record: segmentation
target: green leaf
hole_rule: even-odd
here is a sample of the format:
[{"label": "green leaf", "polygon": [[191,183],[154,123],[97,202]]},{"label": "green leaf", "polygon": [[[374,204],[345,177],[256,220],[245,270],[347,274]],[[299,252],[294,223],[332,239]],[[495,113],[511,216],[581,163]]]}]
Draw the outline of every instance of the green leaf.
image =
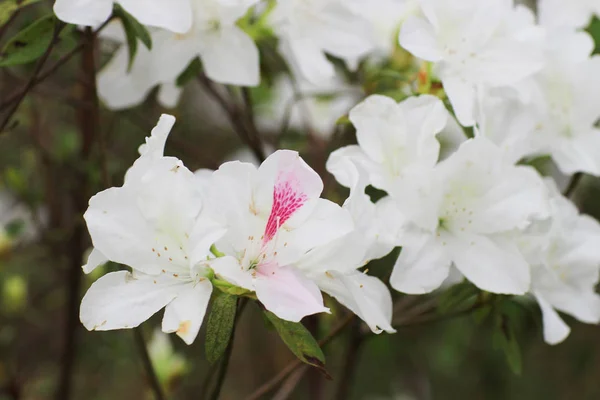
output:
[{"label": "green leaf", "polygon": [[478,288],[469,282],[465,281],[451,287],[441,294],[439,299],[437,309],[439,313],[446,314],[461,309],[465,309],[475,304],[478,299],[478,296],[480,292]]},{"label": "green leaf", "polygon": [[520,349],[518,342],[515,336],[513,324],[507,316],[499,313],[496,318],[496,328],[493,334],[492,340],[495,348],[502,350],[508,364],[513,373],[520,376],[522,369],[522,361]]},{"label": "green leaf", "polygon": [[217,361],[225,352],[229,343],[233,330],[235,320],[237,305],[237,297],[221,292],[217,292],[213,301],[212,308],[207,323],[205,346],[207,359],[211,364]]},{"label": "green leaf", "polygon": [[265,314],[276,330],[283,341],[297,358],[298,357],[303,362],[316,367],[326,373],[325,366],[325,357],[317,342],[308,330],[300,323],[286,321],[279,318],[274,314],[265,310]]},{"label": "green leaf", "polygon": [[129,53],[129,57],[128,70],[132,69],[131,68],[137,52],[138,38],[150,51],[152,47],[152,39],[147,29],[141,24],[130,14],[117,4],[115,4],[114,11],[114,15],[121,20],[124,30],[125,30]]},{"label": "green leaf", "polygon": [[595,43],[595,47],[594,54],[596,54],[600,53],[600,20],[598,17],[594,17],[586,30],[593,38]]},{"label": "green leaf", "polygon": [[185,70],[177,77],[176,82],[177,87],[181,87],[193,79],[199,74],[202,69],[202,66],[199,58],[197,57],[189,63]]},{"label": "green leaf", "polygon": [[[31,62],[42,56],[49,46],[54,34],[55,26],[57,21],[53,14],[49,14],[39,19],[18,33],[8,41],[0,53],[0,67],[24,64]],[[72,32],[74,26],[67,26],[61,33],[59,37],[61,39]]]},{"label": "green leaf", "polygon": [[336,121],[336,125],[350,125],[352,124],[348,116],[349,115],[343,115]]},{"label": "green leaf", "polygon": [[0,26],[4,25],[10,18],[12,14],[13,14],[19,9],[29,5],[41,1],[39,0],[3,0],[0,4]]}]

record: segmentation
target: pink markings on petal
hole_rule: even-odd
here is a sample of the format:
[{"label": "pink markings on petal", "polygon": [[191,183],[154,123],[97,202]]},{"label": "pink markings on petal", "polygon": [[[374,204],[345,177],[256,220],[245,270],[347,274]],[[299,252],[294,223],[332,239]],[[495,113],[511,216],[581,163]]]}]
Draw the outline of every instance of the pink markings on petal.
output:
[{"label": "pink markings on petal", "polygon": [[306,194],[301,191],[301,186],[297,177],[292,171],[288,171],[279,173],[276,181],[273,193],[273,205],[267,223],[263,240],[263,244],[269,242],[275,235],[278,230],[298,209],[304,205],[308,198]]}]

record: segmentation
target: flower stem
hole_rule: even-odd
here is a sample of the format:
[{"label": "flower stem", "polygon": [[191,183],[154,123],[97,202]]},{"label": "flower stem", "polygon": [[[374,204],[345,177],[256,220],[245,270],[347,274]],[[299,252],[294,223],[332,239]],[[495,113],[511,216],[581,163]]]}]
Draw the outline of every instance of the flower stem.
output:
[{"label": "flower stem", "polygon": [[162,400],[166,399],[148,353],[146,344],[142,333],[141,328],[137,327],[138,328],[134,328],[134,337],[139,350],[142,361],[145,371],[153,392],[156,400]]}]

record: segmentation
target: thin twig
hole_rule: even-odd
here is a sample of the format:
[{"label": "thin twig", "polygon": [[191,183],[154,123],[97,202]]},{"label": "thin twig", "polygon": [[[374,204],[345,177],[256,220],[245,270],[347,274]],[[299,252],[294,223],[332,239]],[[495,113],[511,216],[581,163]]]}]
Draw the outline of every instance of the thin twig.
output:
[{"label": "thin twig", "polygon": [[5,24],[0,27],[0,40],[1,40],[8,28],[16,19],[21,10],[19,9],[18,9],[14,12],[13,12]]},{"label": "thin twig", "polygon": [[349,396],[354,374],[357,364],[360,349],[363,342],[364,338],[360,331],[360,322],[357,318],[352,327],[344,361],[343,364],[343,369],[339,379],[335,398],[338,400],[346,400]]},{"label": "thin twig", "polygon": [[146,374],[153,392],[154,396],[156,400],[162,400],[166,399],[150,358],[148,352],[145,340],[142,333],[141,328],[138,327],[133,329],[134,333],[134,338],[140,354],[144,368]]},{"label": "thin twig", "polygon": [[304,366],[303,368],[299,368],[287,377],[281,385],[280,389],[273,396],[272,400],[287,400],[301,380],[308,367]]},{"label": "thin twig", "polygon": [[[304,365],[298,358],[290,363],[275,376],[262,385],[244,400],[257,400],[271,391],[275,388],[292,373],[298,368]],[[319,341],[319,346],[325,346],[339,335],[357,316],[350,314],[334,328],[330,331],[328,335]],[[306,367],[305,371],[309,369]]]},{"label": "thin twig", "polygon": [[33,88],[38,75],[46,62],[55,46],[58,41],[60,33],[66,25],[59,21],[55,26],[54,32],[51,41],[43,54],[38,61],[33,72],[31,77],[17,98],[13,106],[10,110],[0,126],[0,134],[2,133],[26,96],[29,91]]},{"label": "thin twig", "polygon": [[[89,41],[89,37],[85,36],[83,38],[77,46],[63,56],[45,71],[38,74],[33,81],[31,88],[26,87],[10,96],[0,104],[0,111],[2,111],[20,98],[26,96],[31,89],[52,75],[63,65],[67,62],[75,55],[81,51]],[[106,27],[111,20],[108,20],[93,32],[96,36],[100,31]]]},{"label": "thin twig", "polygon": [[233,128],[236,133],[245,144],[248,145],[260,163],[265,160],[265,154],[260,142],[253,139],[253,135],[243,121],[243,116],[238,108],[235,104],[230,104],[220,92],[216,88],[211,80],[203,74],[198,74],[197,79],[199,82],[219,105],[225,113],[226,113]]},{"label": "thin twig", "polygon": [[574,174],[569,183],[567,187],[563,193],[564,197],[571,198],[575,192],[583,176],[582,172],[577,172],[579,173]]},{"label": "thin twig", "polygon": [[255,147],[260,150],[260,154],[259,160],[260,162],[264,161],[265,157],[264,150],[264,145],[262,141],[261,136],[256,125],[254,114],[254,106],[250,90],[246,87],[241,87],[242,97],[244,101],[245,109],[245,113],[248,125],[248,132],[253,142]]}]

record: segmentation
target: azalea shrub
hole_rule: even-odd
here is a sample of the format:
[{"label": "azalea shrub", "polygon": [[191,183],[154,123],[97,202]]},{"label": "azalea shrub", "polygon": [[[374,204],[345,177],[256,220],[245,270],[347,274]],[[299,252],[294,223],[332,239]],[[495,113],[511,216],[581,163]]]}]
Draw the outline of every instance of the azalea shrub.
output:
[{"label": "azalea shrub", "polygon": [[[0,135],[3,178],[0,194],[0,272],[3,304],[1,322],[0,398],[277,398],[455,398],[555,398],[600,396],[600,387],[592,378],[598,371],[600,300],[596,287],[600,279],[600,188],[600,56],[600,2],[596,0],[517,2],[510,0],[92,0],[7,0],[0,4]],[[577,375],[580,385],[548,384],[548,376],[563,379],[568,374]]]}]

